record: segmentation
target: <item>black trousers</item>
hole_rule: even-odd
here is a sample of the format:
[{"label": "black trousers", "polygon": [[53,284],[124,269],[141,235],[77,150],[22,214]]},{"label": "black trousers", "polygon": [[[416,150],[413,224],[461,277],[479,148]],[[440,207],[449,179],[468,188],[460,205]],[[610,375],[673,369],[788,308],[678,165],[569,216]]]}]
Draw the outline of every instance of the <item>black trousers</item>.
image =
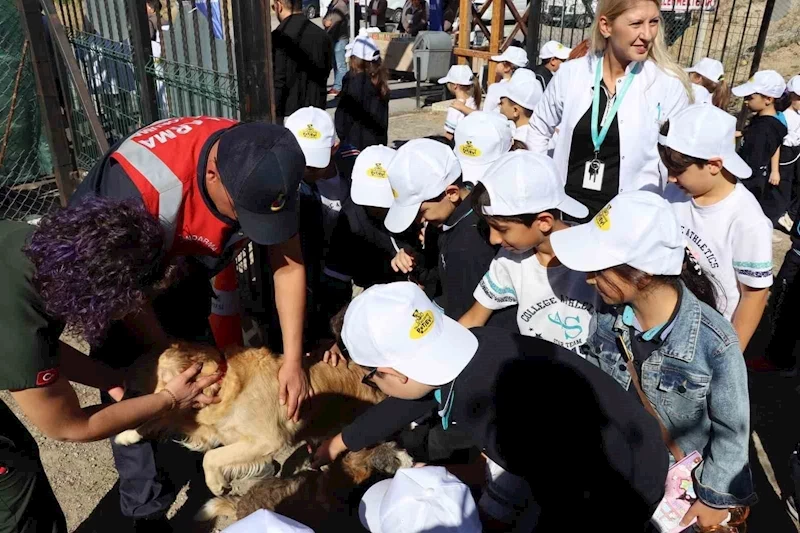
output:
[{"label": "black trousers", "polygon": [[[144,441],[128,446],[117,445],[112,436],[111,443],[115,464],[120,480],[120,506],[123,515],[133,518],[152,518],[165,514],[175,500],[176,491],[163,471],[163,465],[158,462],[158,443],[154,441]],[[198,266],[192,273],[154,300],[153,305],[156,315],[167,334],[179,338],[197,342],[214,343],[208,320],[213,295],[207,271]],[[92,350],[92,355],[115,368],[123,368],[134,364],[144,350],[139,341],[131,336],[121,324],[114,324],[102,346]],[[106,393],[101,393],[101,401],[106,404],[114,402]],[[136,392],[126,393],[126,397],[136,396]]]},{"label": "black trousers", "polygon": [[781,369],[792,369],[796,363],[794,352],[795,345],[800,339],[800,330],[797,326],[796,306],[800,303],[800,279],[797,275],[800,269],[800,245],[794,237],[800,229],[800,220],[795,220],[791,233],[793,237],[793,248],[787,251],[783,263],[773,286],[773,306],[771,311],[772,323],[772,335],[766,353],[768,360]]},{"label": "black trousers", "polygon": [[797,167],[798,169],[797,161],[800,154],[800,148],[794,147],[781,146],[780,153],[780,159],[781,163],[780,170],[780,182],[778,186],[773,186],[767,182],[764,186],[762,203],[762,207],[766,216],[777,226],[778,219],[786,213],[790,211],[793,195],[796,191],[798,178]]}]

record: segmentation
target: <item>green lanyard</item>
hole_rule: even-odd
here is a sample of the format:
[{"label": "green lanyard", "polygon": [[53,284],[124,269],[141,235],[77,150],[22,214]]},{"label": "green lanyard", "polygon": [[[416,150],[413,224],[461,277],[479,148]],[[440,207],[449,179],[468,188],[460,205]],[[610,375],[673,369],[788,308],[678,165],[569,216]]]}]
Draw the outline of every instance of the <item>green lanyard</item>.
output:
[{"label": "green lanyard", "polygon": [[600,105],[600,96],[603,67],[603,57],[601,56],[596,68],[592,109],[591,132],[596,158],[605,139],[615,116],[620,106],[623,99],[639,69],[639,64],[634,65],[631,70],[627,75],[610,111],[605,118],[603,127],[598,134],[599,109]]}]

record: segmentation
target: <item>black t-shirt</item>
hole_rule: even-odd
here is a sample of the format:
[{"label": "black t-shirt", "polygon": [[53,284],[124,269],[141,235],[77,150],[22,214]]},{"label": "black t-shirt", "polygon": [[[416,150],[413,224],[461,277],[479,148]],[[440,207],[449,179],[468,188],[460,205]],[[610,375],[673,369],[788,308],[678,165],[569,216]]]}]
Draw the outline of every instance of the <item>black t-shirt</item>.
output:
[{"label": "black t-shirt", "polygon": [[542,88],[544,91],[552,79],[553,74],[544,64],[540,64],[533,69],[533,71],[542,86]]},{"label": "black t-shirt", "polygon": [[[584,204],[589,210],[588,216],[584,219],[576,219],[565,214],[565,219],[572,221],[585,222],[592,218],[598,212],[613,198],[618,194],[619,186],[620,148],[617,116],[614,117],[605,139],[600,148],[598,158],[604,165],[604,174],[600,192],[583,187],[585,168],[586,163],[593,160],[595,156],[591,132],[591,121],[592,111],[590,107],[576,125],[573,134],[567,172],[567,181],[565,187],[566,194]],[[610,101],[607,88],[603,82],[599,102],[600,112],[598,118],[598,133],[600,132],[606,108],[609,112],[614,100]]]},{"label": "black t-shirt", "polygon": [[[531,486],[535,500],[542,508],[543,531],[563,531],[564,511],[579,509],[592,515],[593,524],[619,525],[618,520],[643,527],[663,495],[669,460],[657,422],[608,375],[572,352],[543,340],[496,328],[472,328],[479,343],[477,352],[455,380],[441,388],[440,403],[432,395],[413,401],[389,398],[368,410],[342,431],[342,438],[350,450],[358,450],[383,440],[432,410],[441,410],[453,387],[452,406],[448,414],[449,425],[473,437],[466,445],[475,445],[505,470],[525,478]],[[618,507],[621,500],[625,502],[625,513],[608,513],[607,509]],[[622,526],[619,531],[637,531]]]},{"label": "black t-shirt", "polygon": [[739,154],[753,171],[752,179],[761,179],[768,178],[770,171],[770,159],[781,144],[788,131],[787,127],[775,116],[763,116],[757,115],[752,117],[749,124],[743,132],[742,143]]}]

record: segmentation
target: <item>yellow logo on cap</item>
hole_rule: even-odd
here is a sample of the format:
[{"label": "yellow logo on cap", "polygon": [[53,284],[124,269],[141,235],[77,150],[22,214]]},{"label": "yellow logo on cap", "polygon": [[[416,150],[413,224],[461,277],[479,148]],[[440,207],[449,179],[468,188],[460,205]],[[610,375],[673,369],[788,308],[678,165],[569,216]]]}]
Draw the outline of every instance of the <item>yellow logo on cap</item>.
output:
[{"label": "yellow logo on cap", "polygon": [[392,193],[394,198],[397,199],[399,196],[398,190],[397,192],[396,189],[392,188]]},{"label": "yellow logo on cap", "polygon": [[370,168],[366,171],[366,175],[371,178],[378,179],[387,179],[388,175],[387,170],[383,168],[381,163],[377,162],[374,166]]},{"label": "yellow logo on cap", "polygon": [[467,140],[465,144],[462,144],[459,148],[460,152],[464,155],[468,157],[479,157],[482,153],[480,149],[473,145],[471,141]]},{"label": "yellow logo on cap", "polygon": [[755,77],[754,76],[750,78],[749,77],[748,83],[753,83],[755,81]]},{"label": "yellow logo on cap", "polygon": [[271,211],[276,212],[280,210],[284,207],[286,202],[286,198],[284,193],[280,193],[277,198],[273,202],[270,207]]},{"label": "yellow logo on cap", "polygon": [[611,224],[609,213],[612,205],[608,205],[598,212],[594,219],[594,221],[598,228],[603,231],[609,231]]},{"label": "yellow logo on cap", "polygon": [[420,339],[429,333],[433,326],[435,321],[433,313],[431,310],[424,311],[415,310],[412,314],[414,322],[410,332],[410,338],[414,340]]},{"label": "yellow logo on cap", "polygon": [[315,128],[314,128],[313,124],[308,124],[307,127],[299,132],[299,136],[305,139],[310,140],[319,140],[322,136],[321,132]]},{"label": "yellow logo on cap", "polygon": [[564,48],[564,45],[560,43],[557,44],[557,49],[560,50]]}]

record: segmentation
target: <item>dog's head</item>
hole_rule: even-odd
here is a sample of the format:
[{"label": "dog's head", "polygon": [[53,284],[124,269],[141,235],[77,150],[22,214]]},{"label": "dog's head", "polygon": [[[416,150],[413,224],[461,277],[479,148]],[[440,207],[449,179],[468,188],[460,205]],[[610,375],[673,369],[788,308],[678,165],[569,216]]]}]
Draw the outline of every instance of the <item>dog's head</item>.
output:
[{"label": "dog's head", "polygon": [[[214,346],[182,342],[173,344],[159,356],[156,373],[157,381],[155,392],[162,390],[170,381],[195,363],[199,363],[203,365],[200,373],[197,378],[213,374],[221,367],[223,356]],[[207,390],[206,393],[212,393],[216,391]]]}]

